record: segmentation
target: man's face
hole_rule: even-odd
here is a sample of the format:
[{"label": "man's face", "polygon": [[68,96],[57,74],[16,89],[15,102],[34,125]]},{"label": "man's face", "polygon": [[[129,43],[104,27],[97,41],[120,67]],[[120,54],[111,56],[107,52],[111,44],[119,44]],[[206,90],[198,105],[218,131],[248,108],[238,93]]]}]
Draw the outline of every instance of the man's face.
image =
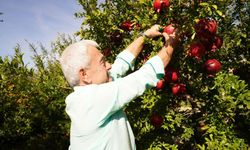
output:
[{"label": "man's face", "polygon": [[89,68],[86,69],[86,74],[87,74],[89,79],[90,79],[92,84],[98,84],[105,83],[110,81],[110,77],[109,77],[108,72],[111,68],[111,65],[105,61],[105,58],[97,48],[93,46],[90,46],[88,52],[88,53],[90,57],[90,64]]}]

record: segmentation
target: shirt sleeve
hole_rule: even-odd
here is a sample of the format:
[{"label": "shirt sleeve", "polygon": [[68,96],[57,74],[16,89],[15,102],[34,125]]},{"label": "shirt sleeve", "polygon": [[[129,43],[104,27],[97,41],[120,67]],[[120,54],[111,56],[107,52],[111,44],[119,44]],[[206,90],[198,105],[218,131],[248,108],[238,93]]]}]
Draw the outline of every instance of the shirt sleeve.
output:
[{"label": "shirt sleeve", "polygon": [[122,108],[128,103],[135,98],[143,94],[144,91],[149,88],[152,87],[156,86],[157,83],[159,79],[161,79],[164,75],[164,66],[162,61],[159,56],[155,56],[148,61],[138,70],[125,77],[115,80],[115,81],[99,85],[97,85],[95,93],[93,100],[94,100],[93,103],[97,105],[93,107],[95,110],[95,114],[99,119],[98,124],[100,125],[104,123],[111,115]]},{"label": "shirt sleeve", "polygon": [[118,56],[117,56],[115,61],[112,66],[112,67],[109,72],[110,77],[114,80],[113,81],[123,76],[129,69],[133,70],[134,68],[134,63],[133,63],[135,59],[135,57],[132,53],[127,50],[122,51]]}]

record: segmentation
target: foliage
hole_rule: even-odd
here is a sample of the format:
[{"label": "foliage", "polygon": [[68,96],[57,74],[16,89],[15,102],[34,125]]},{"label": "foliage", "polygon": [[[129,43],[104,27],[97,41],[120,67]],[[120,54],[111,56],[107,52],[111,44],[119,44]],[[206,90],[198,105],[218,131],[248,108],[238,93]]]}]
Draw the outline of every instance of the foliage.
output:
[{"label": "foliage", "polygon": [[69,119],[65,112],[65,105],[64,101],[66,96],[71,90],[66,83],[57,60],[56,61],[58,50],[73,42],[72,38],[67,39],[62,36],[57,41],[52,44],[53,51],[50,54],[42,45],[40,50],[42,54],[38,54],[38,51],[33,44],[29,44],[34,53],[33,57],[35,65],[31,68],[24,64],[23,57],[19,44],[15,49],[15,55],[11,58],[6,57],[4,58],[0,58],[0,84],[1,106],[0,110],[1,114],[0,123],[0,139],[1,149],[36,149],[34,148],[43,149],[65,149],[68,147],[69,139]]}]

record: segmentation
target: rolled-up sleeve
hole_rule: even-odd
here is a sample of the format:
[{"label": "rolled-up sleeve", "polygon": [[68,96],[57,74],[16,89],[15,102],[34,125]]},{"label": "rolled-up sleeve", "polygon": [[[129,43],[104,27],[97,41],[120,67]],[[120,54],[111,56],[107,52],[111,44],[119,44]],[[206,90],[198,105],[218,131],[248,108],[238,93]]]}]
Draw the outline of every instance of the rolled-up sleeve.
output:
[{"label": "rolled-up sleeve", "polygon": [[125,50],[121,52],[116,58],[116,59],[109,72],[110,77],[114,80],[113,81],[120,77],[124,76],[124,75],[129,69],[133,70],[134,68],[134,63],[135,57],[132,53],[127,50]]},{"label": "rolled-up sleeve", "polygon": [[110,115],[124,107],[125,105],[135,98],[143,94],[144,91],[149,88],[152,87],[156,86],[157,83],[159,79],[161,79],[164,75],[164,66],[162,61],[160,57],[158,56],[154,56],[148,61],[138,70],[125,77],[115,80],[115,81],[99,85],[96,87],[96,91],[94,100],[97,100],[93,103],[99,104],[95,108],[98,113],[96,113],[96,115],[100,114],[99,119],[100,123],[107,119]]}]

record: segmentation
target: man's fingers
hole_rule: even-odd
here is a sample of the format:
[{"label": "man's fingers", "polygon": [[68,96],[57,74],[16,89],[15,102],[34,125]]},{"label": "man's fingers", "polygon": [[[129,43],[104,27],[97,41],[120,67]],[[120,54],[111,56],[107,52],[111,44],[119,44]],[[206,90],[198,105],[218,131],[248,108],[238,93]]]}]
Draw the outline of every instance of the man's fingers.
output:
[{"label": "man's fingers", "polygon": [[152,26],[152,29],[156,30],[154,31],[159,31],[161,27],[160,25],[156,24]]},{"label": "man's fingers", "polygon": [[165,40],[168,40],[170,38],[168,34],[164,32],[161,34],[164,36]]}]

